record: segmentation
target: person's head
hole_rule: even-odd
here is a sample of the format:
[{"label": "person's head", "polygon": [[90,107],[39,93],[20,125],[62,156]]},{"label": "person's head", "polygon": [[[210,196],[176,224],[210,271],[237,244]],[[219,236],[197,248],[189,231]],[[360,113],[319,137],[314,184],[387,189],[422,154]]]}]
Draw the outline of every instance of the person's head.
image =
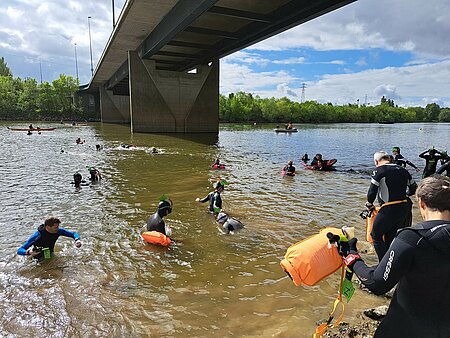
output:
[{"label": "person's head", "polygon": [[293,161],[291,160],[289,160],[288,163],[288,165],[293,165]]},{"label": "person's head", "polygon": [[322,154],[319,153],[315,155],[315,157],[317,160],[321,160],[322,158]]},{"label": "person's head", "polygon": [[165,216],[171,213],[172,211],[173,204],[172,200],[168,199],[164,200],[159,202],[157,211],[160,216]]},{"label": "person's head", "polygon": [[433,156],[434,155],[437,153],[437,150],[433,148],[429,150],[429,154]]},{"label": "person's head", "polygon": [[220,179],[214,184],[214,189],[218,192],[220,193],[221,192],[224,190],[224,185]]},{"label": "person's head", "polygon": [[389,154],[385,151],[379,151],[375,153],[374,154],[373,156],[374,164],[377,166],[392,162],[391,161],[391,158]]},{"label": "person's head", "polygon": [[47,231],[51,233],[57,233],[58,229],[59,230],[60,221],[58,218],[54,217],[49,217],[51,218],[47,218],[44,223],[44,226]]},{"label": "person's head", "polygon": [[221,224],[225,223],[227,221],[228,217],[226,213],[222,211],[217,215],[216,221]]},{"label": "person's head", "polygon": [[400,148],[398,147],[393,147],[392,150],[393,155],[399,155],[400,153]]},{"label": "person's head", "polygon": [[75,185],[79,185],[82,181],[82,175],[78,172],[73,175]]},{"label": "person's head", "polygon": [[446,213],[448,218],[450,218],[450,179],[445,176],[435,175],[423,179],[419,185],[416,192],[416,197],[418,201],[420,210],[422,217],[426,220],[430,219],[430,213]]}]

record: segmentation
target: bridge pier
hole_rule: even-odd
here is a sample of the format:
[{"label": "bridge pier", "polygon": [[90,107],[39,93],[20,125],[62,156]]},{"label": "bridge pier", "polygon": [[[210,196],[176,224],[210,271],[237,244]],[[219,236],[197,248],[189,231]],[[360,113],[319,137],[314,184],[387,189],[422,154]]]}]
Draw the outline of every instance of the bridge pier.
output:
[{"label": "bridge pier", "polygon": [[215,60],[211,65],[199,65],[195,74],[183,72],[164,71],[155,69],[155,61],[141,59],[135,51],[128,51],[131,128],[132,132],[169,132],[181,133],[212,132],[217,133],[219,120],[218,112],[219,76],[219,61]]},{"label": "bridge pier", "polygon": [[101,121],[105,123],[125,124],[131,121],[130,115],[130,111],[129,96],[113,95],[113,91],[107,90],[104,85],[99,87],[100,95],[100,101]]}]

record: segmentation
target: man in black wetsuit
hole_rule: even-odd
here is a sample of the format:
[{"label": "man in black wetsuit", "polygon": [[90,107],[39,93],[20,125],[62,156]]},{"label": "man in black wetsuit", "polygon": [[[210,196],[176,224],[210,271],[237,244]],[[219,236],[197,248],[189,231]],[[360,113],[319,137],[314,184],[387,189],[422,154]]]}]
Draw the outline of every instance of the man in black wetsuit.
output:
[{"label": "man in black wetsuit", "polygon": [[420,156],[419,157],[424,159],[426,160],[426,164],[422,175],[422,179],[430,176],[436,173],[437,164],[440,159],[443,159],[442,153],[437,150],[433,148],[428,150],[427,150],[418,155]]},{"label": "man in black wetsuit", "polygon": [[205,197],[203,199],[197,198],[196,199],[197,202],[205,203],[205,202],[209,201],[209,212],[213,213],[216,215],[219,213],[222,208],[222,204],[221,193],[224,189],[224,184],[219,178],[218,181],[214,184],[214,188],[215,190],[211,192]]},{"label": "man in black wetsuit", "polygon": [[404,168],[390,162],[390,155],[383,151],[379,151],[374,154],[374,162],[377,168],[373,173],[370,186],[367,195],[366,209],[370,210],[374,208],[373,202],[377,199],[381,207],[374,221],[371,235],[373,239],[373,244],[379,260],[382,259],[394,237],[397,230],[405,226],[410,213],[410,207],[407,202],[407,190],[409,195],[414,195],[417,186],[408,171]]},{"label": "man in black wetsuit", "polygon": [[156,231],[166,235],[166,227],[163,218],[172,212],[172,207],[173,203],[170,199],[166,199],[159,202],[158,207],[156,213],[151,216],[148,220],[146,226],[145,224],[140,232],[152,231]]},{"label": "man in black wetsuit", "polygon": [[285,175],[290,176],[295,176],[295,166],[293,166],[293,161],[291,160],[289,160],[287,166],[286,164],[283,168],[283,172],[285,172]]},{"label": "man in black wetsuit", "polygon": [[376,338],[441,338],[450,336],[450,322],[449,318],[450,302],[450,180],[443,176],[435,176],[424,179],[417,189],[417,198],[421,215],[425,221],[410,228],[401,229],[390,246],[387,252],[379,264],[369,268],[357,253],[356,244],[356,238],[349,241],[350,255],[345,258],[346,262],[365,286],[375,294],[380,295],[386,293],[398,283],[397,288],[392,299],[386,316],[381,322],[374,336]]},{"label": "man in black wetsuit", "polygon": [[407,167],[405,166],[408,165],[414,168],[418,173],[419,169],[419,168],[411,162],[406,159],[400,152],[400,148],[398,147],[393,147],[392,149],[392,153],[394,157],[394,159],[393,163],[403,167]]}]

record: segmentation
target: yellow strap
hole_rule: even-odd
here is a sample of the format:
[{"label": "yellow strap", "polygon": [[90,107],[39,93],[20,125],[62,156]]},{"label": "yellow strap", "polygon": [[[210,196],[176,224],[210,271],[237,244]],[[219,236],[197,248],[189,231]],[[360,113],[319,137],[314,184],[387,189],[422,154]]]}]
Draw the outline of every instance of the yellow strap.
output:
[{"label": "yellow strap", "polygon": [[380,208],[384,207],[385,206],[392,205],[396,204],[405,203],[407,202],[406,198],[405,200],[399,200],[395,201],[387,202],[380,206]]},{"label": "yellow strap", "polygon": [[[334,302],[332,310],[329,315],[327,322],[323,323],[317,327],[314,334],[313,333],[313,338],[321,338],[326,331],[335,327],[339,325],[343,318],[345,309],[345,305],[342,301],[343,280],[345,275],[345,264],[343,264],[341,272],[341,276],[339,290],[339,294],[337,298]],[[342,304],[342,311],[338,318],[337,318],[333,324],[331,324],[332,319],[333,321],[335,311],[336,311],[338,304]]]}]

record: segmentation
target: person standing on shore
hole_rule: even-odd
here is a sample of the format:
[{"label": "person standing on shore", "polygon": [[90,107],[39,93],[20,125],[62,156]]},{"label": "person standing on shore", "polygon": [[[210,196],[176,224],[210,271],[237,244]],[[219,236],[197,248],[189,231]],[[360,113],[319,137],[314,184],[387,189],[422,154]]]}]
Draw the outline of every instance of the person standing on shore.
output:
[{"label": "person standing on shore", "polygon": [[390,155],[384,151],[380,151],[375,153],[373,157],[376,168],[371,178],[371,183],[367,195],[366,208],[370,211],[375,208],[373,204],[376,197],[381,207],[374,221],[371,235],[373,239],[373,244],[378,257],[379,261],[383,258],[398,229],[403,227],[407,224],[411,206],[408,203],[407,195],[413,195],[417,187],[409,172],[404,168],[390,162]]},{"label": "person standing on shore", "polygon": [[346,264],[357,276],[366,287],[376,295],[381,295],[389,291],[398,283],[386,316],[381,322],[376,331],[374,338],[406,337],[411,338],[433,338],[450,337],[450,322],[448,318],[450,307],[450,179],[444,176],[432,176],[423,180],[419,185],[416,195],[421,215],[424,221],[412,227],[399,230],[395,238],[379,264],[374,267],[369,267],[358,254],[356,246],[357,238],[349,240],[350,253],[345,259]]}]

